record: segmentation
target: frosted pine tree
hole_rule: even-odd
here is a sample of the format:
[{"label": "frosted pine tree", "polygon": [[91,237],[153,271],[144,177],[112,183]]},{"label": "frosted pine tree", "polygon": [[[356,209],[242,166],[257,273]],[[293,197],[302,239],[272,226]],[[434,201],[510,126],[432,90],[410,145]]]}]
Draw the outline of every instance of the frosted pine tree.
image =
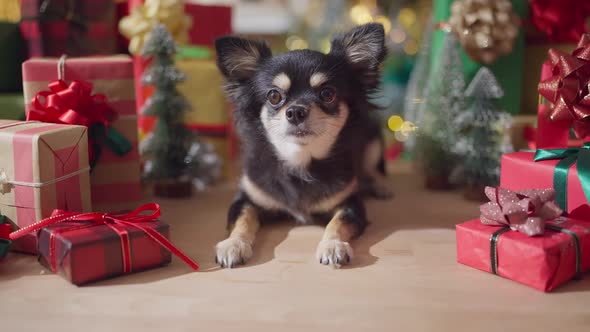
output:
[{"label": "frosted pine tree", "polygon": [[[418,55],[408,83],[403,107],[405,120],[416,124],[420,123],[422,119],[423,103],[425,96],[427,83],[429,76],[431,60],[430,59],[432,36],[434,24],[432,18],[429,18],[427,26],[424,31]],[[411,152],[414,148],[416,143],[415,135],[410,135],[404,144],[406,149]]]},{"label": "frosted pine tree", "polygon": [[456,118],[456,126],[460,129],[461,137],[452,149],[460,158],[462,162],[460,177],[467,186],[465,197],[476,199],[484,198],[484,186],[497,186],[499,182],[500,168],[500,161],[502,154],[513,151],[508,132],[511,122],[511,116],[498,108],[497,101],[505,94],[491,71],[485,67],[481,67],[465,91],[465,95],[469,102],[468,109]]},{"label": "frosted pine tree", "polygon": [[177,49],[173,38],[163,25],[158,25],[151,32],[142,52],[142,56],[152,58],[152,63],[146,70],[141,83],[155,87],[154,94],[147,100],[142,110],[143,115],[158,117],[152,133],[147,136],[140,146],[141,153],[146,159],[144,167],[144,178],[155,181],[155,191],[156,195],[174,197],[190,195],[193,179],[197,176],[194,172],[211,171],[209,166],[202,163],[214,163],[219,162],[211,159],[205,148],[198,149],[202,145],[195,136],[183,123],[184,114],[192,109],[186,98],[178,92],[176,85],[185,79],[185,75],[174,66],[174,55]]},{"label": "frosted pine tree", "polygon": [[446,189],[450,188],[449,178],[457,164],[456,156],[452,153],[451,148],[457,139],[457,129],[455,125],[455,118],[465,110],[464,98],[465,83],[462,62],[459,55],[456,37],[452,33],[446,32],[441,52],[429,76],[421,117],[417,123],[418,129],[415,153],[417,162],[426,177],[426,187],[433,189]]}]

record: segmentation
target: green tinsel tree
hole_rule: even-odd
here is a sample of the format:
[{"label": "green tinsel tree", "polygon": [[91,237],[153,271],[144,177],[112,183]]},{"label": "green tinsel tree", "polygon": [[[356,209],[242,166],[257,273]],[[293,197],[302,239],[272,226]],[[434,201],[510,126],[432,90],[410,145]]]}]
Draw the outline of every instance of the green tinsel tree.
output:
[{"label": "green tinsel tree", "polygon": [[426,177],[426,186],[432,189],[446,189],[450,187],[449,179],[457,164],[457,159],[451,150],[453,144],[457,139],[458,132],[454,119],[465,110],[464,97],[465,83],[461,60],[459,56],[456,37],[451,33],[447,32],[438,60],[431,72],[428,81],[421,117],[416,124],[418,128],[415,151],[416,161]]}]

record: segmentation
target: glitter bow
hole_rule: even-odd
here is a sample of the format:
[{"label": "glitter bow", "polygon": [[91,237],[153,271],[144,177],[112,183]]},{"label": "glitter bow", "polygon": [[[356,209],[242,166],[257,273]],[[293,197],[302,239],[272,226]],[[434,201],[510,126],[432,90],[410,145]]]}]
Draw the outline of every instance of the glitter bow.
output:
[{"label": "glitter bow", "polygon": [[480,210],[481,214],[480,219],[483,224],[490,225],[508,226],[513,230],[527,234],[529,236],[541,235],[544,231],[546,221],[559,217],[563,211],[554,201],[555,193],[554,189],[532,189],[515,192],[504,188],[485,187],[485,194],[491,201],[480,206]]},{"label": "glitter bow", "polygon": [[451,7],[451,15],[449,19],[448,26],[457,36],[459,41],[464,48],[466,53],[475,61],[487,64],[491,64],[500,56],[508,54],[512,51],[514,43],[519,33],[520,19],[513,9],[509,0],[456,0]]},{"label": "glitter bow", "polygon": [[139,55],[143,48],[144,43],[149,39],[149,34],[157,24],[163,24],[178,43],[185,43],[188,39],[188,30],[192,22],[190,16],[184,14],[184,0],[146,0],[144,5],[135,6],[132,10],[129,16],[122,18],[119,23],[119,29],[122,35],[130,39],[129,48],[129,52],[134,55]]},{"label": "glitter bow", "polygon": [[590,35],[585,33],[580,40],[575,50],[570,54],[565,53],[555,49],[549,49],[549,59],[552,69],[552,76],[549,78],[540,82],[538,88],[539,94],[548,100],[552,105],[545,114],[551,121],[563,121],[572,123],[574,131],[577,137],[582,138],[590,135],[590,94],[589,90],[590,78]]},{"label": "glitter bow", "polygon": [[590,2],[577,0],[534,0],[530,2],[530,19],[535,28],[543,33],[550,42],[575,42],[579,40],[583,34],[588,32],[586,21],[590,15]]}]

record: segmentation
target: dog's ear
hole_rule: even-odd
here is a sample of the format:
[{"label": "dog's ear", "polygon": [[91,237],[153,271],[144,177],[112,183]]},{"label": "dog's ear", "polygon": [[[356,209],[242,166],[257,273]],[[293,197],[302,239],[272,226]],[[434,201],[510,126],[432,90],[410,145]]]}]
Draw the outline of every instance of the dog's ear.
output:
[{"label": "dog's ear", "polygon": [[220,70],[225,77],[231,81],[242,81],[250,79],[256,71],[260,63],[266,59],[272,56],[270,48],[263,42],[234,37],[223,37],[216,40],[215,44],[217,56],[217,63]]},{"label": "dog's ear", "polygon": [[377,23],[370,23],[365,25],[357,26],[347,33],[336,36],[332,41],[330,54],[345,57],[346,61],[357,71],[361,74],[365,84],[372,85],[377,83],[380,65],[386,55],[384,29],[382,25]]}]

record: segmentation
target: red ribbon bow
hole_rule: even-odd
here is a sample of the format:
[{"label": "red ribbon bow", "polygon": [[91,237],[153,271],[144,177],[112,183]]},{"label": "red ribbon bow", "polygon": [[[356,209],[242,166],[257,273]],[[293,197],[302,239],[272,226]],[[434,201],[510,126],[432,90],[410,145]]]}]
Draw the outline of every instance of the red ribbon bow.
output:
[{"label": "red ribbon bow", "polygon": [[[20,229],[10,234],[10,239],[13,240],[30,233],[53,224],[64,222],[75,222],[77,225],[60,229],[60,233],[101,225],[105,225],[109,227],[118,234],[121,240],[124,273],[128,273],[132,271],[131,257],[129,235],[124,226],[136,228],[142,231],[153,240],[182,260],[194,270],[198,271],[199,267],[197,263],[192,260],[176,247],[164,236],[152,228],[141,224],[143,223],[156,220],[161,215],[160,206],[156,203],[149,203],[143,205],[130,213],[122,214],[117,214],[94,212],[83,213],[75,212],[69,212],[57,209],[53,211],[51,216],[29,226]],[[50,263],[54,274],[57,270],[57,264],[55,250],[55,233],[52,233],[50,240]],[[141,213],[151,211],[151,214],[143,214]]]},{"label": "red ribbon bow", "polygon": [[549,49],[549,60],[552,67],[552,77],[549,78],[539,83],[538,90],[540,94],[553,104],[545,114],[553,121],[566,121],[573,124],[573,128],[577,137],[582,138],[590,135],[590,94],[589,90],[590,78],[590,35],[584,34],[580,40],[576,48],[571,55],[554,49]]},{"label": "red ribbon bow", "polygon": [[[90,127],[97,124],[103,126],[105,134],[110,123],[115,120],[117,113],[109,107],[105,94],[92,94],[93,85],[89,82],[83,81],[73,81],[68,85],[64,80],[55,80],[48,84],[49,91],[42,91],[36,94],[32,100],[32,108],[27,115],[27,120],[35,120],[43,122],[76,125],[80,125]],[[93,141],[97,137],[89,137],[89,148],[90,160],[93,160],[94,154],[93,150],[95,145]]]},{"label": "red ribbon bow", "polygon": [[577,0],[535,0],[530,2],[530,18],[534,26],[540,31],[544,33],[550,42],[574,42],[579,40],[583,34],[588,32],[586,21],[590,15],[590,2]]},{"label": "red ribbon bow", "polygon": [[559,217],[563,212],[554,200],[556,192],[552,189],[532,189],[515,192],[504,188],[485,187],[485,194],[491,201],[480,206],[480,220],[482,224],[491,225],[509,226],[513,230],[527,234],[529,236],[541,235],[544,231],[546,221]]}]

